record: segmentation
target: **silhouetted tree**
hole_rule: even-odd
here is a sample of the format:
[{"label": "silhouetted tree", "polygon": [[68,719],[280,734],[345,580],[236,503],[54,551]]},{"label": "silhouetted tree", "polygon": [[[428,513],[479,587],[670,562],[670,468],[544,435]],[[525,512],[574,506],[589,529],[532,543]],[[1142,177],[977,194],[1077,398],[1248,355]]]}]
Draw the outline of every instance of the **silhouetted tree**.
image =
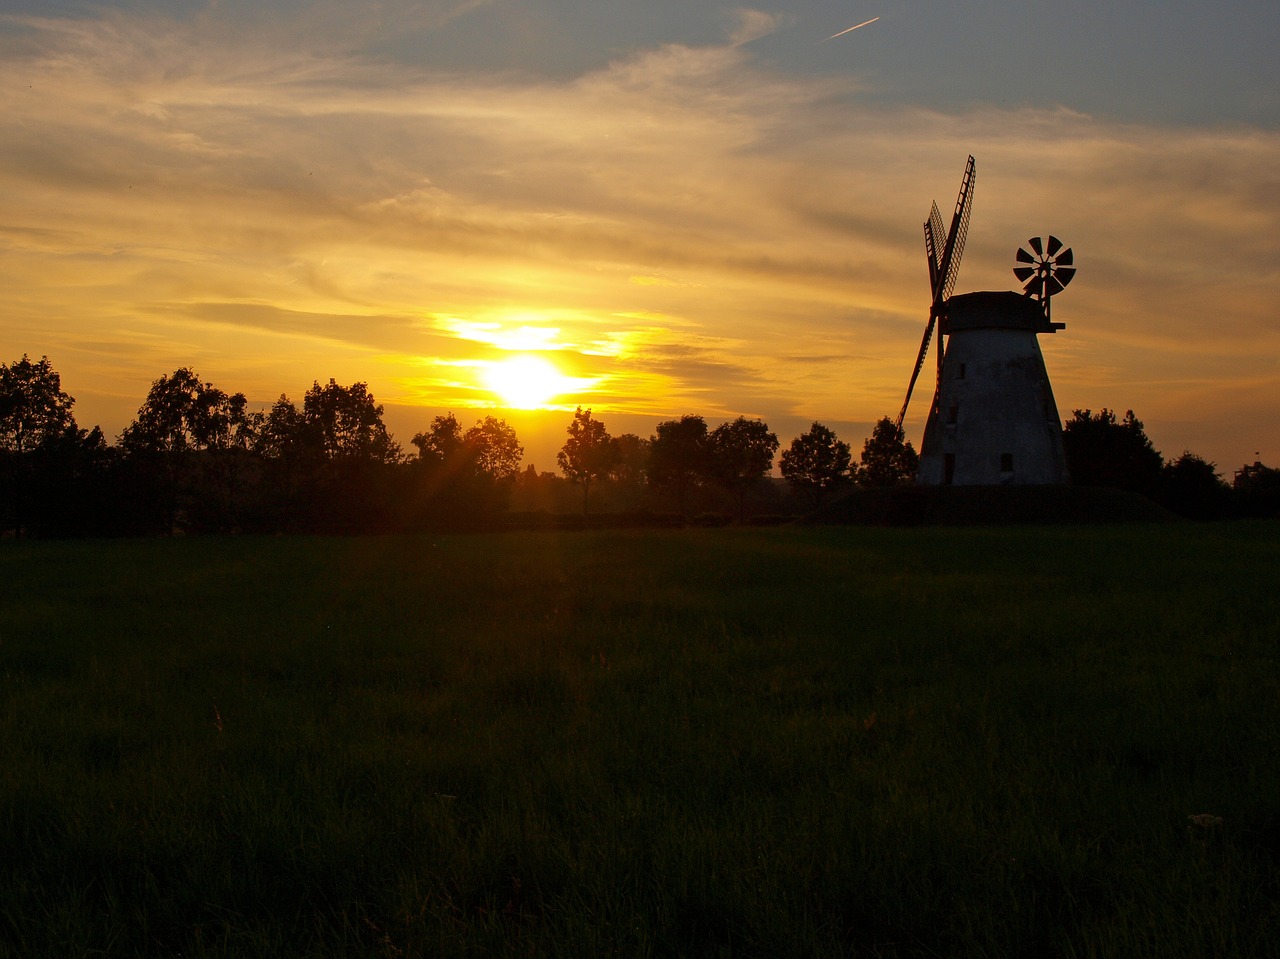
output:
[{"label": "silhouetted tree", "polygon": [[223,411],[227,398],[225,393],[203,382],[190,368],[183,367],[154,381],[134,421],[122,431],[119,440],[132,480],[141,498],[150,502],[156,511],[154,523],[161,529],[171,532],[180,521],[185,525],[187,505],[198,500],[194,454],[217,443],[226,432]]},{"label": "silhouetted tree", "polygon": [[318,455],[319,443],[308,440],[306,427],[302,414],[291,400],[286,395],[281,394],[264,418],[256,435],[253,449],[270,460],[296,462],[302,460],[310,453]]},{"label": "silhouetted tree", "polygon": [[61,389],[59,374],[53,369],[47,355],[33,363],[25,353],[21,359],[0,367],[0,450],[22,455],[49,439],[61,437],[67,428],[75,425],[73,412],[74,399]]},{"label": "silhouetted tree", "polygon": [[1186,450],[1181,456],[1163,466],[1157,491],[1157,501],[1172,511],[1186,517],[1203,520],[1223,518],[1226,514],[1230,489],[1216,471],[1216,465]]},{"label": "silhouetted tree", "polygon": [[518,440],[517,432],[503,420],[487,415],[483,420],[479,421],[464,434],[464,445],[478,473],[497,482],[513,481],[519,470],[524,451]]},{"label": "silhouetted tree", "polygon": [[[397,479],[393,468],[402,461],[401,449],[382,422],[383,409],[362,381],[344,387],[331,378],[325,386],[316,381],[304,396],[301,409],[283,393],[266,413],[245,416],[243,445],[261,456],[265,475],[258,498],[261,509],[271,517],[265,522],[283,529],[349,531],[387,528],[394,520]],[[231,421],[235,424],[238,395],[231,399]],[[238,434],[232,431],[233,447]]]},{"label": "silhouetted tree", "polygon": [[705,421],[701,416],[689,414],[678,420],[665,421],[658,424],[656,432],[650,439],[648,478],[651,485],[675,493],[680,513],[685,514],[688,494],[706,479],[708,468],[708,433]]},{"label": "silhouetted tree", "polygon": [[369,531],[388,528],[398,508],[391,493],[396,478],[395,467],[402,459],[401,448],[391,437],[382,420],[383,409],[362,381],[345,388],[331,378],[325,386],[315,382],[304,396],[301,413],[303,443],[313,447],[307,454],[307,461],[318,460],[320,465],[312,467],[308,482],[313,491],[309,523],[312,528],[336,531]]},{"label": "silhouetted tree", "polygon": [[288,396],[281,394],[261,420],[251,449],[261,460],[264,472],[256,497],[259,514],[254,525],[264,529],[299,531],[314,527],[311,517],[318,507],[316,477],[323,463],[319,442],[311,437],[301,412]]},{"label": "silhouetted tree", "polygon": [[410,442],[418,449],[420,460],[424,463],[442,467],[446,464],[455,462],[463,449],[464,444],[462,428],[452,412],[451,412],[443,416],[435,416],[429,430],[415,434]]},{"label": "silhouetted tree", "polygon": [[83,430],[70,424],[59,435],[47,437],[29,453],[29,499],[25,502],[28,527],[39,536],[111,535],[141,531],[132,520],[131,513],[139,491],[134,487],[121,482],[119,453],[108,445],[101,429]]},{"label": "silhouetted tree", "polygon": [[909,484],[914,480],[919,464],[918,456],[910,443],[905,441],[905,434],[890,418],[884,417],[876,423],[871,436],[865,440],[861,456],[861,464],[855,475],[857,484],[867,488],[896,486]]},{"label": "silhouetted tree", "polygon": [[707,444],[709,473],[715,481],[733,493],[737,504],[739,523],[745,522],[745,500],[747,491],[770,471],[779,442],[776,436],[761,419],[750,420],[740,416],[731,422],[723,423],[710,433]]},{"label": "silhouetted tree", "polygon": [[1122,421],[1118,421],[1113,411],[1105,408],[1095,414],[1088,410],[1074,410],[1072,419],[1065,424],[1063,436],[1064,448],[1072,482],[1077,485],[1106,487],[1136,492],[1149,496],[1154,494],[1160,481],[1163,459],[1145,433],[1142,422],[1129,410]]},{"label": "silhouetted tree", "polygon": [[434,417],[429,428],[414,435],[410,442],[418,450],[418,457],[408,465],[412,483],[406,494],[413,526],[431,528],[460,528],[473,525],[480,510],[480,495],[474,464],[466,448],[462,428],[454,413]]},{"label": "silhouetted tree", "polygon": [[608,475],[618,456],[618,449],[603,423],[593,417],[590,409],[584,411],[579,405],[567,429],[568,438],[557,455],[557,464],[567,478],[582,488],[584,517],[588,512],[590,487],[594,482]]},{"label": "silhouetted tree", "polygon": [[641,500],[647,482],[650,453],[650,441],[633,433],[624,433],[614,438],[615,456],[609,475],[612,484],[619,494],[622,504],[630,509],[636,507]]},{"label": "silhouetted tree", "polygon": [[382,420],[383,407],[376,403],[363,381],[344,388],[331,379],[323,388],[317,381],[305,394],[302,415],[304,422],[311,427],[325,458],[331,461],[350,460],[388,464],[398,462],[401,456],[400,446],[393,441]]},{"label": "silhouetted tree", "polygon": [[201,379],[189,368],[183,367],[154,381],[135,421],[122,432],[119,445],[126,455],[129,469],[142,489],[149,489],[159,497],[166,528],[182,517],[185,525],[197,528],[231,529],[240,527],[242,501],[247,472],[253,467],[269,417],[249,411],[244,393],[230,395]]},{"label": "silhouetted tree", "polygon": [[809,431],[793,439],[788,449],[783,451],[780,462],[780,470],[783,477],[794,489],[802,491],[812,498],[812,504],[815,509],[830,492],[852,484],[851,451],[848,444],[838,439],[835,433],[820,423],[814,422]]},{"label": "silhouetted tree", "polygon": [[133,423],[126,427],[120,438],[121,445],[129,453],[166,453],[178,455],[216,445],[228,436],[229,413],[226,409],[227,397],[221,390],[202,382],[190,368],[183,367],[154,381]]},{"label": "silhouetted tree", "polygon": [[254,450],[257,444],[259,434],[265,423],[265,413],[248,411],[248,401],[243,393],[238,392],[228,397],[226,405],[226,421],[227,433],[224,446],[229,449],[248,451]]},{"label": "silhouetted tree", "polygon": [[577,491],[572,483],[561,476],[547,471],[539,472],[534,464],[530,463],[517,476],[512,486],[509,508],[530,514],[562,514],[575,509],[577,501]]},{"label": "silhouetted tree", "polygon": [[189,508],[195,520],[208,528],[226,530],[241,529],[246,488],[261,482],[261,462],[256,450],[259,434],[266,420],[264,413],[249,411],[246,396],[240,392],[230,395],[207,385],[200,399],[204,407],[201,417],[208,426],[205,449],[193,458],[199,489],[199,500]]},{"label": "silhouetted tree", "polygon": [[506,507],[519,470],[524,451],[513,428],[503,420],[488,415],[465,432],[452,412],[434,418],[429,429],[415,434],[411,441],[419,455],[410,465],[412,487],[409,492],[418,524],[436,527],[476,527],[490,524],[494,515]]},{"label": "silhouetted tree", "polygon": [[33,483],[31,454],[40,447],[60,440],[69,433],[76,436],[75,420],[72,411],[75,400],[61,389],[59,374],[53,369],[47,355],[33,363],[25,353],[21,359],[0,367],[0,461],[3,465],[3,487],[0,491],[7,508],[0,520],[6,527],[20,533],[27,520],[27,504]]}]

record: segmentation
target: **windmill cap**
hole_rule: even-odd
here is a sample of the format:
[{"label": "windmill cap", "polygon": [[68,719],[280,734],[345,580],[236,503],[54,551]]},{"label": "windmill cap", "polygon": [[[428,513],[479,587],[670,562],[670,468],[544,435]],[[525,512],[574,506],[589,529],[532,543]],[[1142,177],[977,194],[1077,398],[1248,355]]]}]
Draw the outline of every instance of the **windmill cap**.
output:
[{"label": "windmill cap", "polygon": [[1051,333],[1063,328],[1065,324],[1047,321],[1040,301],[1015,292],[1003,291],[999,292],[976,292],[952,296],[946,301],[942,332],[949,335],[958,331],[976,329],[1010,329],[1025,330],[1037,333]]}]

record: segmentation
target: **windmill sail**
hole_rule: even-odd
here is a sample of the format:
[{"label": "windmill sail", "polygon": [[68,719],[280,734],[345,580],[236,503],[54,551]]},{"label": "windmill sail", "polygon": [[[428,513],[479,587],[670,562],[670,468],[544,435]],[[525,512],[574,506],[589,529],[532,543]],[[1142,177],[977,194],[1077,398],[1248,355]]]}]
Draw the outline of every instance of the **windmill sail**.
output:
[{"label": "windmill sail", "polygon": [[933,311],[939,312],[943,304],[953,291],[958,274],[960,261],[967,238],[970,221],[975,173],[974,157],[969,156],[966,168],[948,236],[941,269],[942,274],[945,278],[941,294],[936,287],[934,291]]},{"label": "windmill sail", "polygon": [[924,224],[924,231],[927,257],[930,275],[930,286],[931,292],[936,290],[941,269],[945,242],[945,236],[942,218],[935,201],[931,210],[930,217]]},{"label": "windmill sail", "polygon": [[926,326],[922,339],[915,366],[910,379],[905,400],[896,420],[896,427],[900,434],[902,426],[914,387],[925,362],[936,323],[936,317],[931,316]]},{"label": "windmill sail", "polygon": [[[968,232],[975,178],[975,162],[973,156],[969,156],[953,215],[950,229],[943,239],[941,215],[935,203],[924,226],[926,253],[929,267],[932,298],[930,312],[917,358],[902,407],[896,421],[896,428],[901,431],[916,382],[923,367],[939,316],[946,301],[954,288]],[[940,337],[938,362],[940,371],[942,346]]]}]

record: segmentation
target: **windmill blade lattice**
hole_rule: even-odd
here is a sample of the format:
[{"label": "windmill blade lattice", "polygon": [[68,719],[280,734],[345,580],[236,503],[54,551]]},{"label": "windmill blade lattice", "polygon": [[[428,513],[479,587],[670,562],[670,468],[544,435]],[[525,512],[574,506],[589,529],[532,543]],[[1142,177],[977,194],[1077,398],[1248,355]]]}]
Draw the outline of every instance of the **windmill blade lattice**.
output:
[{"label": "windmill blade lattice", "polygon": [[1017,265],[1012,269],[1016,277],[1024,283],[1024,293],[1043,301],[1062,291],[1075,275],[1075,270],[1072,250],[1064,245],[1057,237],[1050,235],[1045,242],[1041,237],[1033,237],[1028,242],[1031,252],[1021,247],[1016,254]]},{"label": "windmill blade lattice", "polygon": [[935,296],[935,308],[951,296],[958,274],[960,260],[963,253],[968,233],[976,175],[976,166],[974,158],[970,155],[966,168],[951,225],[943,260],[943,287],[940,300]]},{"label": "windmill blade lattice", "polygon": [[[969,155],[949,230],[944,235],[942,217],[935,202],[931,208],[929,217],[923,225],[932,297],[930,312],[913,372],[910,378],[903,404],[895,421],[897,428],[901,430],[915,385],[922,370],[941,312],[955,284],[968,230],[976,175],[974,157]],[[939,333],[938,356],[938,376],[941,377],[943,354],[942,337]]]},{"label": "windmill blade lattice", "polygon": [[930,289],[935,292],[938,287],[938,277],[941,270],[946,236],[941,215],[935,202],[932,206],[929,219],[923,224],[930,279]]}]

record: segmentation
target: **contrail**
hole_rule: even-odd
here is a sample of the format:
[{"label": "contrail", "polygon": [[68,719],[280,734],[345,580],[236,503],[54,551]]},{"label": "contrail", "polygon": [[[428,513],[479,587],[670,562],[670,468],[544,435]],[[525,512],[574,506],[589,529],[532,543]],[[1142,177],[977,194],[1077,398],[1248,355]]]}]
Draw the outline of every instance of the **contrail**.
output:
[{"label": "contrail", "polygon": [[879,20],[879,16],[873,18],[841,31],[827,38],[827,40],[834,39],[848,33],[866,26]]}]

